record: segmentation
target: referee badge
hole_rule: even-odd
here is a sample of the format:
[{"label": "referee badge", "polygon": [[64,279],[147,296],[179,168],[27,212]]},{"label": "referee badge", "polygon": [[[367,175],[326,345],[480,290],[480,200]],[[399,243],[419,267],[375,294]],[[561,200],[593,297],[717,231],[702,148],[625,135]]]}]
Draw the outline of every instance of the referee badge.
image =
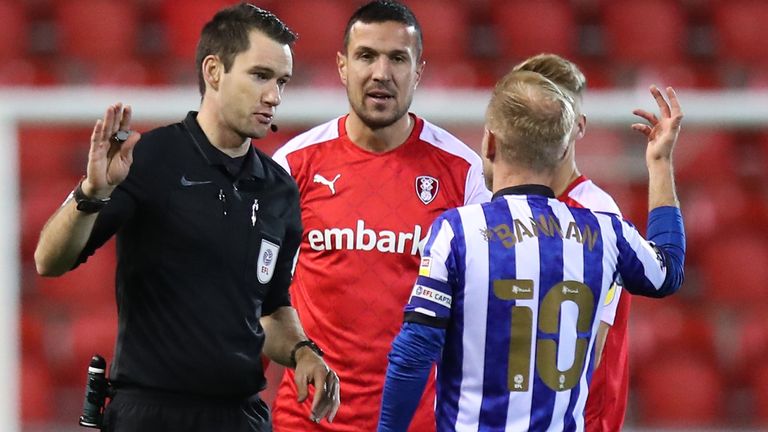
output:
[{"label": "referee badge", "polygon": [[419,199],[426,205],[434,200],[439,190],[439,182],[436,178],[429,176],[416,176],[416,192]]},{"label": "referee badge", "polygon": [[280,247],[276,244],[262,238],[257,265],[258,281],[263,284],[269,283],[273,276],[276,262]]}]

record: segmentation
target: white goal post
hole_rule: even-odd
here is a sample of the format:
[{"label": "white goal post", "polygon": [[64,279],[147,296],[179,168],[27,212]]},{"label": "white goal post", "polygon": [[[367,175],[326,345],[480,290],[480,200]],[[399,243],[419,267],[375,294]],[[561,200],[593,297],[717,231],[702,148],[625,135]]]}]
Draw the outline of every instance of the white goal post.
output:
[{"label": "white goal post", "polygon": [[[195,87],[152,88],[100,87],[67,87],[63,88],[0,88],[0,199],[2,203],[0,214],[0,384],[0,430],[8,432],[21,431],[19,397],[20,361],[19,325],[20,279],[20,201],[17,126],[20,122],[35,124],[58,123],[92,125],[109,104],[121,101],[134,107],[134,121],[159,123],[179,121],[189,111],[199,107],[199,95]],[[683,89],[678,92],[684,104],[685,126],[757,128],[768,129],[768,90],[701,92]],[[481,125],[490,90],[441,90],[425,88],[417,90],[412,110],[437,124]],[[278,125],[308,125],[325,121],[348,110],[344,89],[289,88],[275,118]],[[646,88],[622,91],[589,91],[585,99],[584,111],[588,114],[591,124],[626,126],[634,121],[632,109],[640,107],[657,112]],[[87,152],[88,136],[83,136],[83,153]],[[40,149],[40,157],[45,158],[45,149]]]}]

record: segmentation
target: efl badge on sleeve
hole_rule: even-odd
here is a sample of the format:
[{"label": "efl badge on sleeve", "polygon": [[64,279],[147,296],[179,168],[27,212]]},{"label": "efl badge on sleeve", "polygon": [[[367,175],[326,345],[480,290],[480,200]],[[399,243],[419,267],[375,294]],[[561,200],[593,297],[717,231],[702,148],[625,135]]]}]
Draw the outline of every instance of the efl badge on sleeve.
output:
[{"label": "efl badge on sleeve", "polygon": [[267,240],[262,239],[257,265],[258,279],[260,283],[265,284],[269,283],[274,273],[275,266],[279,251],[279,246]]},{"label": "efl badge on sleeve", "polygon": [[437,179],[433,177],[429,176],[418,176],[416,179],[416,191],[417,195],[422,202],[426,205],[433,201],[438,193],[439,187],[439,183]]}]

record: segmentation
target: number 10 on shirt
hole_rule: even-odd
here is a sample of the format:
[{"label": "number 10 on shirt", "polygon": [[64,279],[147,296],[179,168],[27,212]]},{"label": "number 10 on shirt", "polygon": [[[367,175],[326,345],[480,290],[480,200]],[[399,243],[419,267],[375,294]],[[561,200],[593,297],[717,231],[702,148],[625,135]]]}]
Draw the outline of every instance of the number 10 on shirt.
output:
[{"label": "number 10 on shirt", "polygon": [[[594,296],[591,289],[585,284],[575,281],[564,281],[549,288],[540,303],[537,329],[533,328],[533,311],[529,306],[514,305],[511,309],[510,339],[508,363],[508,389],[512,392],[527,392],[529,388],[531,350],[536,347],[535,372],[548,387],[555,391],[565,391],[576,387],[581,377],[590,340],[594,311]],[[558,344],[562,305],[569,300],[577,305],[577,314],[575,318],[577,335],[571,367],[563,371],[558,369]],[[532,300],[534,296],[534,281],[527,279],[507,279],[493,281],[493,292],[496,297],[503,300]],[[537,334],[535,346],[532,343],[532,335],[535,329]]]}]

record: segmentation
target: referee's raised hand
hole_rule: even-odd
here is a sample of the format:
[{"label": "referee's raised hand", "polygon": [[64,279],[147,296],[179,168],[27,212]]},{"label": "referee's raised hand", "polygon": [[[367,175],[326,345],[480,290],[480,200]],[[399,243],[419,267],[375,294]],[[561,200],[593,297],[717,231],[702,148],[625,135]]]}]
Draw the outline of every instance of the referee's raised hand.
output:
[{"label": "referee's raised hand", "polygon": [[338,410],[340,403],[340,383],[338,375],[326,365],[322,358],[309,349],[303,349],[296,355],[295,382],[297,386],[298,402],[303,402],[309,395],[309,384],[313,384],[315,388],[310,417],[313,422],[319,423],[323,418],[327,418],[329,422],[332,422]]},{"label": "referee's raised hand", "polygon": [[88,197],[99,199],[108,197],[114,188],[124,180],[128,174],[133,158],[133,150],[140,137],[139,133],[131,131],[130,127],[132,112],[131,106],[118,103],[107,107],[103,118],[96,121],[91,137],[91,143],[88,158],[87,175],[82,185],[83,191]]}]

